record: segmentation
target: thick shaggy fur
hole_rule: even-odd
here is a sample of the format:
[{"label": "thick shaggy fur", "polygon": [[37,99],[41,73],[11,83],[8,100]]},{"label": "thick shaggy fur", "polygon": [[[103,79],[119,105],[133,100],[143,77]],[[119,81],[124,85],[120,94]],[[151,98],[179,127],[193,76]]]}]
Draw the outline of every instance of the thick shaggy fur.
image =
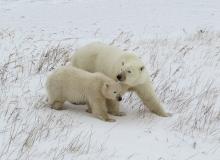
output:
[{"label": "thick shaggy fur", "polygon": [[[154,91],[150,77],[147,70],[142,62],[135,54],[123,51],[115,47],[104,44],[102,43],[96,42],[87,45],[81,48],[72,55],[71,60],[71,65],[86,70],[90,72],[101,72],[111,78],[115,80],[120,79],[123,92],[129,91],[135,91],[142,100],[145,105],[153,112],[160,116],[168,116],[169,114],[165,112]],[[111,99],[108,103],[115,103]]]},{"label": "thick shaggy fur", "polygon": [[57,109],[62,109],[64,102],[67,101],[74,103],[87,103],[89,107],[88,112],[91,112],[99,118],[106,121],[114,121],[114,119],[110,119],[107,113],[107,111],[113,114],[120,115],[118,111],[112,110],[113,106],[109,109],[107,108],[106,103],[106,99],[111,99],[115,101],[117,106],[117,100],[121,100],[121,88],[120,84],[101,73],[90,73],[86,71],[70,66],[66,66],[58,69],[53,72],[48,78],[46,83],[46,87],[48,95],[48,101],[52,108]]}]

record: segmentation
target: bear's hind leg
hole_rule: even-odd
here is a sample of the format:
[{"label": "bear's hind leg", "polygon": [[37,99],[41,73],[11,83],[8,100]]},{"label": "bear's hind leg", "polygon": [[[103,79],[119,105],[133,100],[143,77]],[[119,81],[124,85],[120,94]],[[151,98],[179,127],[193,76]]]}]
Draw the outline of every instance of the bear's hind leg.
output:
[{"label": "bear's hind leg", "polygon": [[107,108],[109,114],[111,114],[115,116],[122,116],[127,115],[123,112],[120,112],[119,109],[120,103],[115,100],[108,100],[110,99],[106,100],[106,104]]},{"label": "bear's hind leg", "polygon": [[97,98],[95,99],[90,101],[89,104],[90,105],[92,110],[92,114],[93,114],[98,118],[105,121],[113,122],[116,120],[114,119],[109,118],[107,111],[105,100],[106,99]]}]

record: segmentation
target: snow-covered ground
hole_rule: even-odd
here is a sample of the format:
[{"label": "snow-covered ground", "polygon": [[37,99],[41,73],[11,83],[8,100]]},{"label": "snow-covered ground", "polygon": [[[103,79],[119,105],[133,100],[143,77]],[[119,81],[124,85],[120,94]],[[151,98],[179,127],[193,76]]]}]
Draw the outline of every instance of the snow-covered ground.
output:
[{"label": "snow-covered ground", "polygon": [[[0,151],[0,160],[26,159],[37,160],[109,160],[219,160],[220,154],[220,43],[220,2],[216,0],[184,1],[172,0],[168,1],[158,0],[83,0],[0,0],[0,7]],[[124,49],[133,51],[142,58],[150,72],[157,94],[168,111],[173,113],[173,117],[165,118],[159,117],[149,112],[135,95],[130,93],[125,94],[121,109],[128,114],[123,117],[114,117],[117,121],[113,123],[104,122],[97,119],[85,112],[86,106],[76,106],[66,103],[66,109],[62,111],[51,110],[45,102],[46,97],[44,88],[44,84],[47,74],[55,68],[68,62],[70,56],[79,47],[93,41],[101,41]]]}]

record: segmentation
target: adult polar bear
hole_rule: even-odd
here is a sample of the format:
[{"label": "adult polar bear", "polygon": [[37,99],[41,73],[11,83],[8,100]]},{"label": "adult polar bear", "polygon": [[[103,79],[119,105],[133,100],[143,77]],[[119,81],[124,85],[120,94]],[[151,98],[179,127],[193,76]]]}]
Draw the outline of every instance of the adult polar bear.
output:
[{"label": "adult polar bear", "polygon": [[[124,93],[127,91],[135,91],[140,98],[141,98],[143,102],[151,111],[160,116],[166,117],[170,115],[165,111],[155,94],[150,77],[142,62],[135,54],[123,51],[115,47],[111,46],[98,42],[93,42],[83,47],[76,51],[71,58],[71,64],[76,67],[86,70],[90,72],[101,72],[113,79],[121,81],[122,88]],[[106,105],[110,105],[115,112],[119,112],[119,104],[117,101],[109,100]]]}]

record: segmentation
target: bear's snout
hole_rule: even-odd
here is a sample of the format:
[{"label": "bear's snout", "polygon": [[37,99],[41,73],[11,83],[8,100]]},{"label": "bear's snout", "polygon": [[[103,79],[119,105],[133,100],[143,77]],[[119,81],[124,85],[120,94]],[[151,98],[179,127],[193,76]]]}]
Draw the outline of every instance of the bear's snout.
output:
[{"label": "bear's snout", "polygon": [[122,100],[122,98],[119,94],[119,96],[117,96],[117,100],[120,101]]},{"label": "bear's snout", "polygon": [[119,74],[118,73],[117,78],[119,81],[124,81],[126,78],[124,74]]}]

